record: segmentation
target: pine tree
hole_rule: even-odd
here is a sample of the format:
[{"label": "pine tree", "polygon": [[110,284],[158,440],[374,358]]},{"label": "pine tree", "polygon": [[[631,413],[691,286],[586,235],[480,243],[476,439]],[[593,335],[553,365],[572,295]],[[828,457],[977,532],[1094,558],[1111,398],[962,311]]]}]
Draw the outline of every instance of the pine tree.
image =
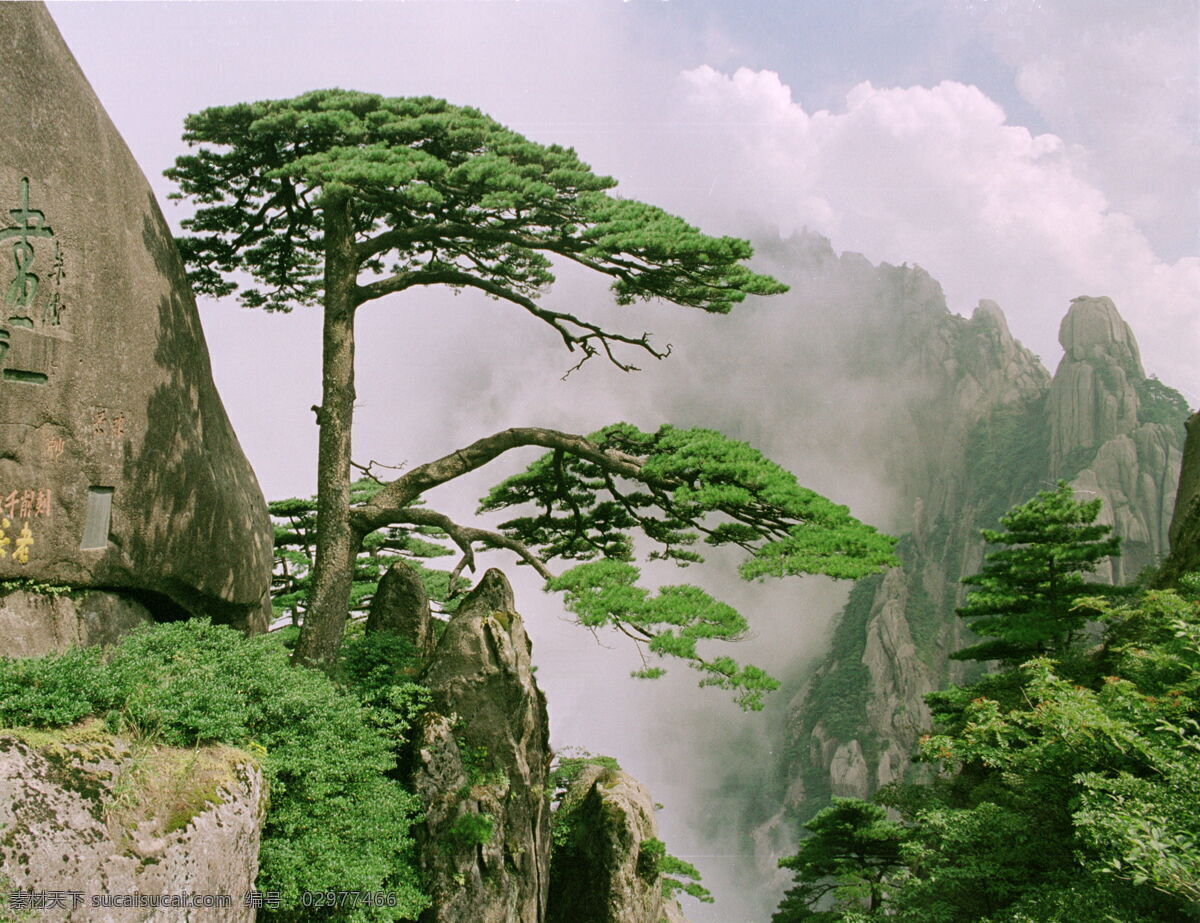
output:
[{"label": "pine tree", "polygon": [[907,833],[901,824],[888,818],[886,808],[859,799],[834,797],[830,806],[818,813],[804,826],[810,835],[802,841],[796,854],[780,860],[779,866],[795,872],[795,885],[789,889],[772,919],[772,923],[798,923],[809,921],[884,916],[887,877],[902,867],[901,848]]},{"label": "pine tree", "polygon": [[985,555],[985,565],[979,573],[963,579],[963,583],[973,587],[957,614],[971,620],[971,630],[989,639],[956,652],[950,656],[961,660],[998,661],[1013,666],[1040,654],[1062,652],[1076,639],[1088,617],[1072,607],[1080,596],[1097,595],[1102,589],[1083,580],[1106,558],[1120,554],[1120,538],[1110,536],[1111,526],[1094,523],[1103,504],[1099,498],[1085,502],[1077,501],[1069,484],[1061,480],[1054,490],[1043,491],[1001,517],[1002,531],[982,530],[981,534],[989,544],[1004,546]]},{"label": "pine tree", "polygon": [[[445,545],[449,540],[442,530],[428,526],[392,526],[376,530],[365,537],[355,563],[349,609],[352,615],[365,616],[381,579],[388,568],[398,557],[404,558],[419,574],[431,600],[445,611],[451,607],[452,589],[449,572],[425,567],[423,562],[452,555],[454,551]],[[280,499],[267,504],[274,526],[275,565],[272,578],[272,604],[276,616],[290,616],[294,625],[302,624],[311,587],[316,540],[316,497]],[[378,481],[364,478],[351,484],[351,504],[368,501],[382,486]]]},{"label": "pine tree", "polygon": [[[752,709],[776,682],[758,669],[702,655],[697,642],[741,638],[748,628],[742,616],[694,586],[663,587],[655,596],[635,585],[634,530],[658,549],[653,554],[684,564],[700,560],[693,543],[737,544],[751,555],[740,570],[746,579],[815,572],[852,579],[892,563],[891,540],[851,517],[847,510],[799,486],[793,477],[749,447],[707,430],[662,428],[650,434],[620,423],[587,437],[529,426],[500,431],[408,471],[357,504],[351,494],[355,316],[364,304],[430,286],[477,290],[547,324],[581,362],[600,355],[624,371],[634,370],[628,352],[664,359],[648,334],[623,333],[544,304],[560,264],[573,263],[607,278],[617,305],[655,299],[722,315],[749,296],[782,293],[787,287],[746,267],[752,248],[742,239],[710,236],[653,206],[610,194],[616,180],[595,174],[569,148],[532,142],[473,109],[430,98],[393,98],[327,89],[288,99],[215,108],[187,117],[185,140],[199,149],[167,172],[197,207],[179,244],[198,292],[222,297],[241,287],[244,305],[285,311],[300,305],[320,306],[324,322],[314,561],[296,661],[329,666],[336,658],[353,594],[355,566],[368,535],[395,525],[438,528],[462,551],[452,575],[473,567],[477,549],[507,548],[566,595],[568,606],[585,626],[609,625],[644,643],[652,654],[680,657],[704,673],[703,684],[738,690],[738,701]],[[551,453],[487,497],[486,510],[534,504],[542,510],[492,531],[462,524],[418,503],[426,492],[519,447],[537,445]],[[545,565],[556,557],[585,562],[555,576]]]}]

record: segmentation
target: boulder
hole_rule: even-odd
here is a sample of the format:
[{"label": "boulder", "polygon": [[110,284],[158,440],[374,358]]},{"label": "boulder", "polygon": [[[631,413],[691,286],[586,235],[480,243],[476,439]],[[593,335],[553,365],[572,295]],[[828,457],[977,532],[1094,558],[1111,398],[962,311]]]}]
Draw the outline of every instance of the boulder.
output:
[{"label": "boulder", "polygon": [[489,569],[449,621],[420,681],[429,688],[433,705],[420,724],[408,781],[423,803],[426,817],[415,829],[419,861],[434,905],[421,916],[422,923],[542,923],[546,902],[550,848],[548,778],[550,751],[545,699],[533,677],[530,640],[514,607],[512,589],[499,570]]},{"label": "boulder", "polygon": [[0,81],[10,102],[0,113],[4,145],[0,160],[0,580],[24,578],[50,584],[135,590],[156,615],[207,614],[220,621],[263,627],[272,559],[272,532],[263,497],[215,390],[199,316],[176,248],[147,182],[40,3],[0,4]]},{"label": "boulder", "polygon": [[[183,749],[130,744],[107,734],[95,719],[78,727],[55,731],[3,732],[0,740],[0,873],[5,878],[6,902],[14,910],[31,909],[39,920],[121,923],[134,919],[146,921],[254,921],[254,910],[245,906],[245,895],[253,890],[266,800],[261,772],[246,753],[226,747]],[[187,895],[200,896],[207,906],[132,907],[118,903],[129,896]]]},{"label": "boulder", "polygon": [[435,642],[429,597],[418,572],[413,566],[402,560],[398,560],[391,564],[381,579],[372,600],[365,628],[367,632],[383,631],[397,634],[411,642],[423,660],[431,656]]}]

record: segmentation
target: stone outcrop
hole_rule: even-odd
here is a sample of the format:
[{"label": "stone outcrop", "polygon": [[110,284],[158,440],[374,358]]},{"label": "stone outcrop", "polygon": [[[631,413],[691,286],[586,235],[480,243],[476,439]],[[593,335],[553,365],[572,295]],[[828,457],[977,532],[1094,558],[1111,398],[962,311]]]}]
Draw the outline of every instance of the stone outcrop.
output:
[{"label": "stone outcrop", "polygon": [[235,437],[214,386],[202,328],[177,250],[147,183],[40,3],[0,4],[0,82],[9,101],[0,114],[4,142],[0,157],[0,580],[23,578],[51,584],[125,591],[159,615],[204,614],[234,624],[264,625],[272,557],[272,530],[258,483]]},{"label": "stone outcrop", "polygon": [[1180,420],[1174,425],[1149,419],[1138,386],[1147,381],[1133,333],[1109,298],[1076,297],[1061,325],[1059,339],[1065,351],[1046,400],[1050,431],[1050,476],[1070,478],[1079,493],[1104,499],[1100,521],[1111,525],[1123,541],[1122,554],[1099,571],[1101,578],[1120,583],[1133,579],[1142,568],[1155,564],[1165,550],[1181,459]]},{"label": "stone outcrop", "polygon": [[1077,298],[1072,304],[1059,333],[1066,354],[1052,379],[1034,355],[1013,339],[997,305],[984,300],[968,320],[948,313],[936,284],[918,268],[878,266],[873,280],[858,259],[843,257],[822,263],[824,277],[866,276],[876,313],[861,320],[859,365],[872,368],[874,385],[887,409],[873,435],[883,455],[887,481],[897,500],[900,568],[859,582],[835,627],[832,653],[809,674],[793,695],[774,786],[785,809],[746,832],[774,852],[762,857],[762,875],[770,879],[782,829],[813,815],[835,794],[864,797],[912,770],[910,757],[929,720],[924,694],[965,677],[969,667],[947,657],[969,641],[956,611],[966,593],[960,577],[979,571],[986,550],[978,529],[993,528],[1005,510],[1065,477],[1082,497],[1104,499],[1102,517],[1124,538],[1123,555],[1097,577],[1125,582],[1164,555],[1180,463],[1185,405],[1176,392],[1145,376],[1134,335],[1108,298]]},{"label": "stone outcrop", "polygon": [[503,574],[489,569],[447,624],[421,680],[431,691],[432,706],[419,727],[408,780],[426,808],[424,820],[416,829],[419,860],[434,906],[421,917],[422,923],[539,923],[544,919],[550,856],[548,778],[550,755],[545,699],[535,683],[530,658],[531,644],[513,602],[512,590]]},{"label": "stone outcrop", "polygon": [[[65,894],[62,905],[33,911],[39,920],[121,923],[134,919],[149,921],[253,921],[255,911],[244,906],[244,895],[254,888],[260,835],[266,804],[261,773],[246,753],[228,748],[175,749],[162,747],[131,750],[129,744],[106,733],[97,721],[52,733],[27,731],[0,733],[0,871],[6,878],[5,888],[21,895]],[[227,906],[138,908],[106,905],[128,895],[183,895],[227,895]]]},{"label": "stone outcrop", "polygon": [[587,765],[568,788],[556,812],[555,825],[564,830],[555,846],[551,867],[547,923],[686,923],[676,900],[664,896],[660,867],[663,845],[659,838],[653,802],[645,786],[624,772],[598,765]]},{"label": "stone outcrop", "polygon": [[367,632],[384,631],[399,635],[412,643],[415,651],[424,659],[432,655],[435,641],[429,596],[417,570],[405,561],[398,560],[391,564],[381,579],[372,599],[365,628]]}]

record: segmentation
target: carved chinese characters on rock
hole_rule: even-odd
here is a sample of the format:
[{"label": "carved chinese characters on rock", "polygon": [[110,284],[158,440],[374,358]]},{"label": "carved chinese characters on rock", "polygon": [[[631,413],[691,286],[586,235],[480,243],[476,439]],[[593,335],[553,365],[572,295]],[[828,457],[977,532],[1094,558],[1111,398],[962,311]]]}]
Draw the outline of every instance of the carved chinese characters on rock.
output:
[{"label": "carved chinese characters on rock", "polygon": [[28,565],[31,549],[35,543],[34,527],[38,520],[47,520],[51,517],[52,503],[52,491],[48,488],[23,488],[6,491],[0,487],[0,562],[8,558],[20,565]]},{"label": "carved chinese characters on rock", "polygon": [[88,409],[84,431],[89,432],[93,447],[115,450],[119,450],[125,441],[127,429],[127,415],[123,410],[106,407],[95,406]]},{"label": "carved chinese characters on rock", "polygon": [[65,453],[66,447],[66,440],[62,435],[52,434],[45,438],[43,449],[44,461],[51,463],[59,461]]},{"label": "carved chinese characters on rock", "polygon": [[22,329],[36,333],[48,331],[61,325],[63,312],[62,287],[64,274],[62,249],[43,211],[31,207],[29,178],[22,178],[18,193],[18,207],[8,209],[8,226],[0,226],[0,333],[0,381],[30,384],[45,384],[49,378],[45,371],[21,367],[22,363],[9,355],[14,343],[13,330]]}]

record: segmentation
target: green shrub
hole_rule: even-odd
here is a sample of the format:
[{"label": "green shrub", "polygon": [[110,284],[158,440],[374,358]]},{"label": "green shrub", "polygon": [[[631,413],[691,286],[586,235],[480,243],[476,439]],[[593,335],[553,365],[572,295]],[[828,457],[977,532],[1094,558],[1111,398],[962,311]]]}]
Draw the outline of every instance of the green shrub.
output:
[{"label": "green shrub", "polygon": [[29,726],[43,728],[70,725],[90,715],[100,713],[114,706],[120,696],[106,679],[99,648],[73,650],[59,656],[29,659],[0,659],[0,724]]},{"label": "green shrub", "polygon": [[[659,878],[664,897],[672,901],[680,891],[702,902],[707,903],[714,903],[711,892],[700,884],[701,875],[693,865],[667,853],[665,843],[655,837],[641,841],[637,861],[637,873],[649,883]],[[672,876],[679,876],[692,880],[684,881]]]},{"label": "green shrub", "polygon": [[1137,419],[1140,424],[1149,422],[1166,424],[1175,428],[1182,434],[1184,424],[1190,413],[1188,402],[1178,391],[1163,384],[1155,376],[1133,382],[1138,399]]},{"label": "green shrub", "polygon": [[[103,661],[94,649],[23,661],[0,661],[0,715],[6,723],[45,726],[71,724],[90,714],[105,715],[109,725],[175,746],[187,747],[216,742],[260,746],[271,798],[260,851],[259,890],[280,892],[284,919],[306,919],[308,912],[297,906],[302,891],[389,891],[397,894],[397,905],[322,913],[322,919],[397,920],[414,918],[429,902],[419,889],[410,856],[409,828],[418,810],[417,799],[388,776],[395,769],[395,734],[379,729],[379,701],[368,704],[318,671],[291,667],[285,649],[271,636],[244,637],[233,630],[198,620],[149,626],[133,633]],[[390,686],[379,695],[382,702],[398,698]],[[405,714],[390,728],[407,727]],[[411,704],[416,694],[398,696]]]},{"label": "green shrub", "polygon": [[491,814],[485,813],[469,813],[458,816],[448,832],[450,839],[460,846],[469,847],[486,844],[491,840],[494,833],[494,820]]},{"label": "green shrub", "polygon": [[420,656],[411,641],[395,633],[383,631],[369,632],[356,632],[348,630],[339,652],[339,658],[336,676],[344,685],[361,693],[372,694],[374,690],[408,681],[418,674],[422,665]]}]

